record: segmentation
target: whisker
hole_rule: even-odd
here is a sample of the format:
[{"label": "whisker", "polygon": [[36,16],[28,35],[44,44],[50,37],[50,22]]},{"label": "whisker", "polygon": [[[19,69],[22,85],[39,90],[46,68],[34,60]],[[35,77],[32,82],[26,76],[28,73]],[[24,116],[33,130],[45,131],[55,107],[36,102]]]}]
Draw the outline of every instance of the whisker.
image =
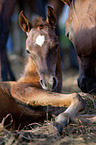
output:
[{"label": "whisker", "polygon": [[96,88],[93,88],[92,90],[88,92],[89,94],[93,92],[95,89],[96,91]]}]

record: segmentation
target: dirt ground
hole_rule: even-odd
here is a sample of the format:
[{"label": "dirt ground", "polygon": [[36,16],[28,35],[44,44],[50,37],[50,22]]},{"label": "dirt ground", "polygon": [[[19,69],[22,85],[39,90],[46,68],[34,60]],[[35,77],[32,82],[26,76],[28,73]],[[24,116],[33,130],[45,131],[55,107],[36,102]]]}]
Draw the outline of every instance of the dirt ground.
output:
[{"label": "dirt ground", "polygon": [[[78,145],[76,144],[85,145],[94,145],[96,144],[96,116],[94,118],[94,116],[96,113],[96,97],[95,95],[91,95],[85,94],[81,92],[77,85],[78,71],[72,68],[68,68],[68,69],[63,71],[63,88],[62,92],[65,93],[76,92],[80,94],[84,99],[86,103],[86,109],[78,114],[80,115],[89,114],[94,115],[92,116],[90,117],[94,120],[95,120],[93,123],[90,123],[90,121],[84,122],[82,120],[82,115],[80,118],[76,117],[71,120],[70,124],[65,127],[61,135],[59,134],[58,133],[56,128],[52,126],[52,122],[48,121],[45,121],[44,124],[40,124],[36,123],[33,124],[34,128],[31,127],[31,125],[29,130],[22,130],[10,131],[5,129],[3,125],[4,119],[0,124],[0,145],[20,145],[20,144],[24,145],[28,144],[29,145],[70,145]],[[16,78],[18,79],[22,73],[22,71],[24,67],[23,63],[24,61],[20,58],[17,59],[17,56],[12,56],[11,58],[11,62],[12,68],[15,74],[16,74]],[[20,61],[19,62],[19,63],[16,62]],[[86,117],[85,115],[84,119]]]}]

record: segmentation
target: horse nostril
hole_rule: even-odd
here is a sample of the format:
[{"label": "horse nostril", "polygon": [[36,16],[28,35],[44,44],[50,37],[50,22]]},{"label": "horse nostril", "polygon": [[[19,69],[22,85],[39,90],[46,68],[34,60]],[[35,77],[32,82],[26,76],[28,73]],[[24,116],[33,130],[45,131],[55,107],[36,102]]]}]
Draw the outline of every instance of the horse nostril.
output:
[{"label": "horse nostril", "polygon": [[81,85],[85,86],[86,84],[86,77],[81,77],[83,78],[78,78],[77,80],[79,88]]},{"label": "horse nostril", "polygon": [[86,77],[83,77],[82,80],[82,84],[84,84],[85,86],[86,82]]},{"label": "horse nostril", "polygon": [[80,82],[78,77],[77,81],[79,88],[80,86]]},{"label": "horse nostril", "polygon": [[78,86],[82,91],[86,93],[87,89],[87,78],[85,76],[81,76],[83,77],[79,77],[77,80],[78,84]]},{"label": "horse nostril", "polygon": [[55,89],[57,85],[57,81],[55,77],[53,77],[53,89]]}]

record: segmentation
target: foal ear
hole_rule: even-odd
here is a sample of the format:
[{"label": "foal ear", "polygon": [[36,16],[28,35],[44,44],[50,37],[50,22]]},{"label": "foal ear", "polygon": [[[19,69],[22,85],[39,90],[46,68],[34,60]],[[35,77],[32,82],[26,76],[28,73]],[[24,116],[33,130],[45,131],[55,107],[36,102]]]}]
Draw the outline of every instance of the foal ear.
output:
[{"label": "foal ear", "polygon": [[19,15],[19,24],[20,26],[24,32],[29,32],[31,30],[32,26],[33,25],[29,22],[28,21],[28,20],[24,15],[22,10]]},{"label": "foal ear", "polygon": [[66,5],[70,6],[72,0],[60,0],[63,1]]},{"label": "foal ear", "polygon": [[48,6],[47,17],[46,21],[50,24],[51,27],[54,27],[56,24],[56,15],[54,9],[52,7]]}]

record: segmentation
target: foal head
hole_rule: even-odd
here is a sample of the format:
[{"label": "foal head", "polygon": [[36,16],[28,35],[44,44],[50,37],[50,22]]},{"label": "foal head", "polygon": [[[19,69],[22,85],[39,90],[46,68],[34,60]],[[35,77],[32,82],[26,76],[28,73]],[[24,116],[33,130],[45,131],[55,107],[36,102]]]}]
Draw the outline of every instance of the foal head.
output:
[{"label": "foal head", "polygon": [[48,6],[47,17],[46,21],[43,21],[41,17],[36,18],[34,22],[32,23],[28,21],[28,19],[24,16],[23,12],[20,13],[19,18],[19,23],[24,32],[26,32],[28,37],[27,36],[26,45],[26,50],[29,54],[32,59],[35,66],[40,77],[40,83],[43,89],[48,90],[55,91],[56,87],[57,87],[58,81],[55,75],[56,71],[56,68],[57,54],[59,50],[58,45],[58,38],[55,33],[56,16],[54,11],[53,8],[52,8]]}]

